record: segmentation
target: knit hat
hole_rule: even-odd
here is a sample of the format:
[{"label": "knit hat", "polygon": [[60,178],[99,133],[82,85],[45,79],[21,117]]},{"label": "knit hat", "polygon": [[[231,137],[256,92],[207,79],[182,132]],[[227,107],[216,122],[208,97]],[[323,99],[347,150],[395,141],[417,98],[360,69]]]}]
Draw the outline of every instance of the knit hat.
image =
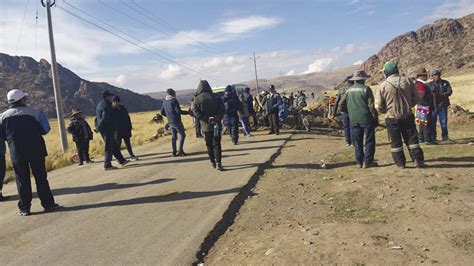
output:
[{"label": "knit hat", "polygon": [[115,95],[112,100],[114,102],[119,102],[120,104],[121,100],[120,97]]},{"label": "knit hat", "polygon": [[274,85],[270,85],[269,88],[270,91],[274,90],[273,91],[275,90],[275,86]]},{"label": "knit hat", "polygon": [[427,75],[428,74],[426,69],[424,68],[420,68],[416,71],[416,75],[419,76]]},{"label": "knit hat", "polygon": [[432,76],[436,75],[440,76],[441,74],[441,70],[437,69],[433,69],[431,75],[432,73]]},{"label": "knit hat", "polygon": [[384,65],[383,69],[384,73],[387,77],[391,75],[398,74],[399,74],[398,66],[396,61],[392,60],[389,61],[384,64]]}]

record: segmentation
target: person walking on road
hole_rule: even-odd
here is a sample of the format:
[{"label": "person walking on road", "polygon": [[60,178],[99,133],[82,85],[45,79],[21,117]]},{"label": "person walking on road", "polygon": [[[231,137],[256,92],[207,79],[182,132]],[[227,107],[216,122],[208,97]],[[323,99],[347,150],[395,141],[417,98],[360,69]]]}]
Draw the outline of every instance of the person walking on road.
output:
[{"label": "person walking on road", "polygon": [[115,137],[116,145],[119,151],[120,151],[122,140],[124,141],[125,145],[130,157],[130,161],[137,161],[138,157],[134,154],[131,143],[132,132],[133,128],[131,118],[128,111],[125,106],[121,102],[120,97],[115,95],[112,100],[112,105],[114,113],[114,120],[117,124],[116,125],[116,132]]},{"label": "person walking on road", "polygon": [[[184,144],[186,136],[184,126],[182,122],[181,115],[190,113],[181,109],[179,102],[176,98],[176,92],[171,88],[169,88],[161,109],[161,114],[166,117],[167,117],[170,130],[171,130],[172,136],[171,142],[172,146],[172,157],[181,156],[186,156],[186,153],[184,151]],[[179,148],[177,149],[177,145],[178,134],[179,136]]]},{"label": "person walking on road", "polygon": [[432,131],[433,127],[433,120],[434,116],[433,113],[435,109],[434,98],[433,94],[430,88],[427,83],[428,78],[428,74],[425,68],[422,68],[417,71],[417,79],[415,84],[419,94],[419,99],[416,108],[416,119],[419,124],[419,137],[420,143],[424,143],[428,145],[436,145],[435,137]]},{"label": "person walking on road", "polygon": [[269,94],[264,98],[263,103],[265,114],[268,117],[270,128],[269,134],[274,134],[279,135],[279,116],[278,118],[279,111],[279,107],[282,102],[282,100],[281,96],[277,93],[275,88],[274,85],[270,85],[269,90]]},{"label": "person walking on road", "polygon": [[213,93],[210,84],[205,80],[201,80],[198,86],[194,106],[194,112],[199,119],[201,124],[201,128],[204,133],[205,140],[208,152],[208,155],[213,167],[219,171],[223,171],[222,160],[221,138],[222,128],[221,120],[225,113],[225,107],[221,98],[217,95]]},{"label": "person walking on road", "polygon": [[432,72],[432,80],[429,85],[433,92],[435,101],[435,106],[433,126],[432,128],[435,142],[437,139],[437,122],[439,117],[442,134],[441,132],[441,136],[443,141],[449,141],[448,122],[448,108],[450,105],[450,101],[449,97],[451,96],[453,92],[450,84],[448,81],[441,78],[441,71],[435,68]]},{"label": "person walking on road", "polygon": [[[349,147],[353,146],[353,145],[350,128],[350,122],[349,115],[345,112],[340,111],[341,115],[341,119],[343,126],[344,135],[345,137],[346,147]],[[341,99],[345,96],[347,89],[353,85],[354,85],[354,81],[351,80],[352,76],[348,76],[346,79],[346,86],[344,86],[339,90],[334,107],[335,113],[337,113],[337,110],[341,110],[340,105]]]},{"label": "person walking on road", "polygon": [[95,127],[98,132],[100,132],[104,142],[104,169],[105,171],[117,169],[117,167],[112,166],[112,155],[116,158],[121,166],[125,166],[129,162],[123,156],[120,150],[120,146],[118,146],[115,137],[117,129],[117,124],[116,117],[114,117],[114,111],[112,105],[112,101],[114,96],[110,91],[105,91],[102,96],[103,99],[100,101],[96,109]]},{"label": "person walking on road", "polygon": [[89,146],[90,142],[93,138],[93,133],[87,121],[83,118],[81,109],[73,108],[71,115],[71,120],[66,130],[71,134],[72,134],[73,140],[76,146],[79,159],[79,165],[83,165],[85,161],[87,163],[92,163],[89,154]]},{"label": "person walking on road", "polygon": [[5,201],[9,199],[9,197],[3,195],[2,191],[3,187],[3,185],[6,173],[6,157],[5,159],[6,150],[5,139],[1,138],[0,139],[0,202],[3,201]]},{"label": "person walking on road", "polygon": [[371,88],[364,84],[369,77],[364,70],[355,72],[353,76],[350,80],[355,83],[351,87],[350,86],[341,98],[339,110],[348,114],[350,122],[350,131],[355,149],[355,156],[358,168],[367,168],[375,166],[374,159],[376,144],[375,129],[378,124],[378,114],[375,108],[374,97]]},{"label": "person walking on road", "polygon": [[251,95],[250,94],[250,88],[246,87],[244,92],[240,96],[240,101],[242,105],[242,109],[240,115],[240,121],[242,125],[243,129],[243,135],[247,137],[251,137],[251,131],[249,119],[252,114],[253,110],[253,100]]},{"label": "person walking on road", "polygon": [[48,154],[43,136],[50,131],[50,126],[48,120],[42,112],[28,106],[27,94],[20,90],[14,89],[7,92],[7,100],[9,105],[9,109],[0,115],[0,138],[7,140],[9,146],[11,159],[16,177],[16,182],[19,196],[18,209],[19,207],[18,215],[23,216],[27,216],[31,214],[32,189],[31,186],[30,169],[33,174],[36,183],[37,193],[45,212],[49,212],[57,210],[60,206],[55,201],[47,179],[47,173],[45,165],[45,158]]},{"label": "person walking on road", "polygon": [[424,162],[424,153],[420,146],[415,122],[415,118],[411,110],[415,106],[418,101],[418,92],[413,82],[406,77],[400,76],[398,66],[396,62],[392,60],[386,63],[383,68],[385,80],[379,87],[376,93],[375,100],[375,105],[378,112],[386,114],[385,119],[386,126],[391,139],[391,150],[393,159],[396,165],[402,169],[406,167],[406,159],[403,148],[403,141],[407,145],[412,159],[413,159],[417,168],[421,168],[426,166]]},{"label": "person walking on road", "polygon": [[234,145],[238,145],[239,135],[239,113],[241,113],[243,109],[243,106],[237,95],[231,86],[226,86],[225,93],[223,98],[225,109],[225,113],[223,119],[224,124],[227,128],[231,138]]}]

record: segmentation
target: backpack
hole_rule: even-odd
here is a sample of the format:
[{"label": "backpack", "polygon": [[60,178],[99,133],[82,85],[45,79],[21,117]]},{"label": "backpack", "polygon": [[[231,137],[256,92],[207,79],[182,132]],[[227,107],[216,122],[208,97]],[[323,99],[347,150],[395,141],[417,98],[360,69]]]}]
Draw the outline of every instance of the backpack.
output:
[{"label": "backpack", "polygon": [[283,121],[288,118],[289,112],[287,103],[286,103],[283,101],[282,101],[279,106],[278,115],[280,121]]}]

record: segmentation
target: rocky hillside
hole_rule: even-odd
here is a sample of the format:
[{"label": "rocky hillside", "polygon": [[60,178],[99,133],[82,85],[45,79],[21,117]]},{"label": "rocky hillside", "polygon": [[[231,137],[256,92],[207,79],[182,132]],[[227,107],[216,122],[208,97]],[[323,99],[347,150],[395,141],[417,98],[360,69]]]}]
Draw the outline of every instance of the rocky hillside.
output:
[{"label": "rocky hillside", "polygon": [[[30,57],[15,57],[0,53],[0,110],[7,108],[6,99],[7,91],[14,88],[18,88],[22,89],[30,94],[30,100],[33,105],[42,110],[50,117],[56,116],[53,88],[52,83],[50,65],[47,61],[43,59],[38,62]],[[70,108],[74,105],[84,110],[85,114],[90,115],[94,115],[96,104],[100,101],[102,92],[106,90],[110,90],[121,97],[123,102],[131,112],[155,110],[161,107],[161,101],[151,98],[153,97],[143,95],[105,83],[87,81],[81,78],[71,71],[59,65],[59,73],[65,112],[69,112]]]},{"label": "rocky hillside", "polygon": [[450,72],[461,69],[474,69],[474,13],[459,19],[444,19],[438,20],[415,31],[409,32],[397,37],[385,45],[378,54],[372,56],[363,64],[363,68],[371,75],[376,82],[382,79],[382,74],[380,71],[387,60],[392,59],[397,59],[399,63],[401,72],[407,75],[413,75],[417,68],[424,67],[428,69],[437,68],[441,68],[446,72]]}]

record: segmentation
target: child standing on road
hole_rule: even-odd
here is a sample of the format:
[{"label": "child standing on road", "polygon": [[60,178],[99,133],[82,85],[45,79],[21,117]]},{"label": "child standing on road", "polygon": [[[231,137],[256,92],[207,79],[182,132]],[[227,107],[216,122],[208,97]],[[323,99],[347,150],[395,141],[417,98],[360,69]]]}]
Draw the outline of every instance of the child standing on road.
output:
[{"label": "child standing on road", "polygon": [[84,162],[88,163],[92,163],[89,156],[89,144],[93,137],[93,133],[89,125],[82,115],[82,111],[74,107],[71,114],[71,120],[66,130],[71,134],[76,145],[79,159],[79,165],[83,165]]}]

